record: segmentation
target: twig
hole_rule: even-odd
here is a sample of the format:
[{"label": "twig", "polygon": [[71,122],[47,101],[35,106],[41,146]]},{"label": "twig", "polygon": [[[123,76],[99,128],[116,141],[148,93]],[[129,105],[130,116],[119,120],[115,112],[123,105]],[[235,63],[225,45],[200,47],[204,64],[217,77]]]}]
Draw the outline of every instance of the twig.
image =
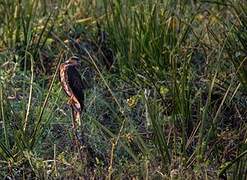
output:
[{"label": "twig", "polygon": [[78,123],[80,128],[80,112],[76,111],[73,106],[74,105],[71,105],[72,117],[72,130],[73,128],[74,137],[75,145],[77,149],[80,156],[81,162],[83,162],[83,158],[81,150],[81,145],[80,140],[78,136],[77,129],[78,129],[77,125]]},{"label": "twig", "polygon": [[225,175],[226,170],[230,168],[234,163],[238,161],[247,154],[247,150],[245,151],[238,156],[233,160],[226,165],[226,166],[222,168],[219,174],[219,177],[223,175],[224,173]]}]

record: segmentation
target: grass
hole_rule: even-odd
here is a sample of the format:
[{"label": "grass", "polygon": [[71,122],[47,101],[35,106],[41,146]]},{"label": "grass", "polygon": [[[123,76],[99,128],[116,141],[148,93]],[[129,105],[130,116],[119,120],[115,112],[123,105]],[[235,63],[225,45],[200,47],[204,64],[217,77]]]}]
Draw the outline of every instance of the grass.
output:
[{"label": "grass", "polygon": [[[49,179],[50,178],[97,178],[104,177],[108,179],[136,178],[141,179],[208,179],[217,178],[246,179],[247,166],[246,162],[247,142],[247,99],[246,88],[247,84],[246,67],[247,38],[246,29],[247,25],[246,2],[241,0],[231,1],[173,1],[165,0],[149,2],[136,0],[124,1],[116,0],[112,1],[98,0],[93,2],[64,0],[55,2],[33,0],[13,1],[0,1],[0,114],[0,177]],[[82,62],[81,74],[90,83],[90,88],[85,91],[85,109],[82,116],[82,125],[81,129],[83,145],[80,153],[75,146],[73,140],[71,112],[57,77],[57,71],[60,63],[78,52],[69,40],[79,38],[84,49],[89,41],[97,42],[97,23],[107,34],[107,45],[114,53],[116,59],[110,72],[104,66],[102,54],[90,51],[80,52],[87,60]]]}]

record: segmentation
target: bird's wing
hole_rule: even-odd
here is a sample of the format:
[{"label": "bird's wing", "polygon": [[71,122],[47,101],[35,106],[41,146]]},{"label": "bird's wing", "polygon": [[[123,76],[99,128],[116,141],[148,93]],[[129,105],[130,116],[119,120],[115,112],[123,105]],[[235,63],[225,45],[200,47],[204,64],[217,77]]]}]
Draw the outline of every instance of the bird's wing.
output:
[{"label": "bird's wing", "polygon": [[84,104],[84,95],[83,91],[85,88],[84,84],[83,83],[80,75],[76,68],[77,67],[71,66],[69,66],[67,70],[68,83],[71,90],[72,90],[73,94],[77,99],[79,102],[81,106],[82,108]]}]

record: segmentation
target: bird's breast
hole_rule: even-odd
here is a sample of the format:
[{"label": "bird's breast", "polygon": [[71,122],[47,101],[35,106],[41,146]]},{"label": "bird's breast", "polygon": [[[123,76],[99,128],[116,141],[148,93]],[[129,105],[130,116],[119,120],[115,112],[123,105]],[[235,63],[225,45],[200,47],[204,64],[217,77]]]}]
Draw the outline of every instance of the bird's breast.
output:
[{"label": "bird's breast", "polygon": [[68,85],[67,69],[66,65],[62,64],[60,66],[60,80],[63,88],[67,95],[71,97],[72,95],[72,93]]}]

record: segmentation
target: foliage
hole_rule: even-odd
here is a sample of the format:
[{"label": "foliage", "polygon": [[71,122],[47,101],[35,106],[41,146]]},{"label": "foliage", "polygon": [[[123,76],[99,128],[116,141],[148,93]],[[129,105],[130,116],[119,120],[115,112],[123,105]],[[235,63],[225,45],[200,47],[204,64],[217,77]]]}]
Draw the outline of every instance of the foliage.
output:
[{"label": "foliage", "polygon": [[[68,0],[54,1],[40,0],[10,1],[0,0],[0,111],[0,177],[23,178],[68,178],[105,177],[109,179],[122,178],[165,178],[198,179],[231,177],[235,179],[246,179],[247,108],[247,68],[246,64],[247,40],[247,3],[241,0],[231,1],[177,1],[161,0],[149,1],[132,0],[126,1],[114,0],[74,1]],[[79,153],[73,142],[70,110],[57,78],[57,73],[60,63],[72,55],[79,54],[87,59],[82,64],[80,71],[84,79],[89,82],[89,88],[85,92],[85,109],[82,116],[81,140],[84,147]],[[97,44],[99,27],[106,32],[107,45],[115,53],[115,63],[109,72],[103,65],[102,56],[90,50],[92,42]],[[87,52],[78,51],[72,43],[81,40],[82,48],[89,47]]]}]

